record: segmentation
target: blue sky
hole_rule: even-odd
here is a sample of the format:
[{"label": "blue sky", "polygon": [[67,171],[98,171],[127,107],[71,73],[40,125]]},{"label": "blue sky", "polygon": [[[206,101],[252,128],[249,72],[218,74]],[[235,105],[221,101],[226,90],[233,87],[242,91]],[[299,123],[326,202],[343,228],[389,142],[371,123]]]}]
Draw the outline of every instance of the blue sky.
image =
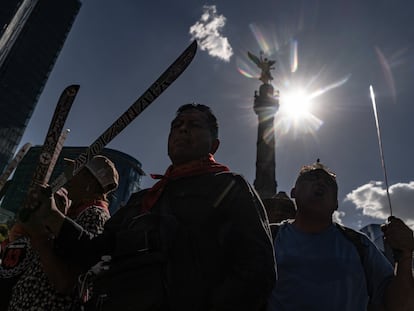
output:
[{"label": "blue sky", "polygon": [[[339,220],[346,225],[356,228],[372,223],[381,223],[389,214],[369,86],[374,87],[394,215],[414,225],[414,171],[412,163],[414,156],[412,123],[414,90],[412,83],[414,76],[414,22],[410,15],[414,6],[409,0],[302,0],[215,1],[181,0],[177,1],[85,0],[36,107],[21,143],[42,144],[58,97],[67,84],[80,84],[80,90],[66,124],[71,131],[65,145],[88,146],[141,95],[196,36],[203,45],[187,71],[108,146],[125,152],[140,160],[146,173],[163,173],[169,164],[166,147],[170,122],[180,104],[196,101],[211,106],[219,119],[221,146],[215,158],[253,182],[255,177],[257,118],[253,110],[254,91],[259,89],[258,68],[247,58],[247,50],[258,56],[261,50],[267,58],[277,61],[272,85],[281,92],[280,109],[275,119],[276,143],[276,173],[279,191],[289,192],[301,166],[315,162],[317,158],[337,173],[339,186]],[[301,91],[308,102],[308,111],[288,117],[286,109],[294,104],[287,99]],[[149,177],[144,177],[143,187],[150,186],[155,182]]]}]

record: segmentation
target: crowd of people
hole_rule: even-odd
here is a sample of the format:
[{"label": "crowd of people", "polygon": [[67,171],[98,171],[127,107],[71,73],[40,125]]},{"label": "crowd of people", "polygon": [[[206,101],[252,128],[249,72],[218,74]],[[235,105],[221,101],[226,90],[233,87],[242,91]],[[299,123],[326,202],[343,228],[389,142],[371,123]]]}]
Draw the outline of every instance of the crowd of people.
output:
[{"label": "crowd of people", "polygon": [[[369,239],[363,234],[333,222],[332,215],[338,207],[338,186],[335,173],[319,162],[302,167],[290,195],[296,203],[292,205],[284,192],[278,198],[286,203],[285,213],[271,216],[278,223],[269,222],[264,204],[250,184],[243,177],[213,159],[219,145],[217,119],[208,106],[193,103],[180,106],[172,121],[168,141],[168,154],[172,164],[152,187],[133,194],[127,203],[109,217],[107,194],[117,188],[119,177],[114,164],[104,156],[96,156],[57,193],[52,194],[48,185],[39,185],[35,190],[34,210],[27,222],[16,222],[14,237],[3,252],[0,273],[1,299],[0,310],[95,310],[212,311],[353,310],[414,310],[414,282],[412,269],[414,245],[413,231],[400,219],[392,217],[383,225],[384,239],[395,252],[395,264],[391,264]],[[16,260],[15,252],[20,241],[24,241],[20,259]]]}]

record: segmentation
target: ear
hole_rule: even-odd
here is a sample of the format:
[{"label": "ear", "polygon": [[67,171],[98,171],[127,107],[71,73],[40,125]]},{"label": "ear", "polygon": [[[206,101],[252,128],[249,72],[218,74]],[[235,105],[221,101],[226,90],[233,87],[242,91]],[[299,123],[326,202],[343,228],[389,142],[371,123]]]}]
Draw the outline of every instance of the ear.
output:
[{"label": "ear", "polygon": [[296,191],[295,186],[293,189],[292,187],[290,194],[291,198],[296,198]]},{"label": "ear", "polygon": [[211,154],[215,154],[215,153],[217,150],[220,144],[219,138],[218,140],[217,138],[213,140],[212,143],[210,151]]}]

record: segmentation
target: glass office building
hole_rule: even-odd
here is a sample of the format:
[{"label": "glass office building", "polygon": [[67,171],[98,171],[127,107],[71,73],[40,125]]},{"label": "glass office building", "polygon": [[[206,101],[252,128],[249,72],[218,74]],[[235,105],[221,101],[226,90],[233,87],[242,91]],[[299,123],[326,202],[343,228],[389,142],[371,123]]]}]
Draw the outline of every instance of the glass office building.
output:
[{"label": "glass office building", "polygon": [[[116,191],[109,196],[110,202],[109,209],[112,215],[121,205],[126,203],[132,193],[140,190],[141,179],[144,174],[139,161],[127,154],[113,149],[106,148],[100,153],[114,162],[120,176],[119,185]],[[15,172],[10,186],[6,193],[0,208],[16,213],[22,205],[28,190],[36,166],[38,162],[41,150],[41,146],[36,146],[31,148],[20,163]],[[77,159],[78,155],[85,151],[87,147],[63,147],[62,150],[50,179],[52,181],[63,172],[65,166],[63,158]]]},{"label": "glass office building", "polygon": [[63,45],[81,5],[80,0],[1,0],[0,5],[0,173],[11,159],[20,141],[52,68]]}]

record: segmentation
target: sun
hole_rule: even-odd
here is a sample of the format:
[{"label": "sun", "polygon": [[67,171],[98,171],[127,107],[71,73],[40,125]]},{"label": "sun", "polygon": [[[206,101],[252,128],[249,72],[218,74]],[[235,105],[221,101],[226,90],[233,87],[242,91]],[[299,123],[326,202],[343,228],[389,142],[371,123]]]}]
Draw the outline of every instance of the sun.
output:
[{"label": "sun", "polygon": [[280,112],[284,114],[288,118],[296,120],[306,118],[310,113],[311,103],[310,96],[307,95],[305,91],[301,90],[295,90],[281,96],[280,101],[281,106],[280,107]]},{"label": "sun", "polygon": [[323,123],[324,122],[314,115],[312,111],[314,99],[320,94],[316,92],[308,94],[305,90],[299,88],[297,89],[287,89],[281,92],[280,99],[279,97],[280,105],[279,112],[275,120],[274,129],[281,135],[292,133],[295,138],[300,134],[307,133],[313,135],[317,132]]}]

